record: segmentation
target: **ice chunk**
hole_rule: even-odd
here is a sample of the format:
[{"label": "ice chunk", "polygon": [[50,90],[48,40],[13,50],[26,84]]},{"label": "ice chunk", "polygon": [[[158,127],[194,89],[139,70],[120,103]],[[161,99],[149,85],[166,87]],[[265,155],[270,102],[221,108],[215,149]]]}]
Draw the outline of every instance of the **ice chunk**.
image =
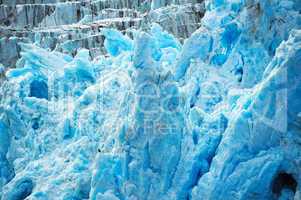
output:
[{"label": "ice chunk", "polygon": [[205,61],[208,57],[210,52],[212,51],[213,39],[209,32],[205,29],[204,28],[200,28],[200,29],[193,33],[191,37],[185,41],[184,46],[183,44],[183,49],[178,59],[177,67],[175,75],[175,78],[178,80],[182,78],[185,74],[189,66],[192,59],[199,59]]},{"label": "ice chunk", "polygon": [[113,56],[117,56],[123,51],[128,51],[132,50],[133,46],[131,39],[117,31],[113,29],[104,29],[102,32],[106,38],[104,44],[105,47],[108,52],[109,53]]}]

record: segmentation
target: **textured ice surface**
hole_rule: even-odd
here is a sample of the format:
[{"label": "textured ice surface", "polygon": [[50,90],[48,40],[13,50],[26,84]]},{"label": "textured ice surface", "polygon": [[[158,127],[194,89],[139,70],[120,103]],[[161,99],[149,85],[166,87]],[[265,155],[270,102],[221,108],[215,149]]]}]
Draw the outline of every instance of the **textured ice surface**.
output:
[{"label": "textured ice surface", "polygon": [[[15,68],[6,70],[1,66],[0,75],[6,77],[0,87],[0,198],[4,200],[20,200],[24,199],[47,200],[59,199],[66,200],[90,199],[95,200],[246,200],[301,199],[301,7],[299,0],[212,0],[205,1],[206,11],[201,27],[182,43],[155,23],[145,31],[134,30],[132,39],[114,29],[101,29],[105,37],[104,46],[107,53],[92,60],[88,49],[79,49],[74,57],[55,51],[46,50],[36,44],[20,43],[21,57]],[[170,1],[152,1],[152,9],[162,9]]]},{"label": "textured ice surface", "polygon": [[104,53],[103,43],[105,38],[101,31],[103,27],[115,28],[130,36],[132,35],[132,29],[137,29],[139,28],[148,29],[151,23],[155,22],[164,27],[164,29],[172,33],[178,38],[182,40],[192,34],[196,29],[200,27],[200,21],[204,14],[205,6],[204,1],[188,0],[182,0],[162,1],[162,7],[155,9],[151,9],[152,0],[0,0],[0,63],[7,67],[14,67],[17,61],[20,57],[20,49],[19,42],[34,43],[46,49],[54,50],[72,55],[76,55],[78,48],[85,48],[90,51],[90,55],[94,58]]}]

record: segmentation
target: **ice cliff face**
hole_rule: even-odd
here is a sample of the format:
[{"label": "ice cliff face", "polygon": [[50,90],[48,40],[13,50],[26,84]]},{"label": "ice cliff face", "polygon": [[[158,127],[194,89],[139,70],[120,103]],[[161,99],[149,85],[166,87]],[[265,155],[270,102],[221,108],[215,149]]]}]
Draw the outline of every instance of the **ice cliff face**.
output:
[{"label": "ice cliff face", "polygon": [[[57,199],[68,200],[90,199],[95,200],[254,200],[301,200],[301,3],[297,0],[214,0],[202,2],[188,1],[120,1],[59,2],[47,0],[40,0],[36,5],[30,0],[12,2],[2,1],[1,12],[2,19],[7,19],[1,33],[6,51],[0,51],[1,58],[19,58],[14,69],[9,69],[6,62],[0,68],[2,80],[0,90],[0,198],[4,200],[20,200],[24,199],[47,200]],[[126,17],[116,18],[115,9],[123,9],[129,21],[139,21],[123,28],[116,26],[102,25],[103,20],[117,25]],[[74,41],[83,41],[84,38],[92,38],[98,53],[93,55],[94,47],[75,45]],[[11,27],[23,27],[25,19],[31,19],[28,33],[13,32]],[[187,10],[198,8],[205,14],[187,18],[181,15],[195,16]],[[50,32],[44,35],[37,30],[44,26]],[[10,8],[19,15],[9,17]],[[38,13],[41,8],[47,15],[27,13]],[[16,41],[13,47],[6,43],[12,40]],[[88,12],[96,8],[97,16]],[[97,34],[93,30],[93,23],[97,26]],[[69,29],[72,36],[65,37]],[[98,35],[102,38],[101,42],[97,40]],[[73,13],[79,13],[75,19]],[[14,38],[7,38],[15,34]]]},{"label": "ice cliff face", "polygon": [[204,5],[203,1],[187,0],[189,1],[165,1],[131,0],[96,0],[82,1],[50,0],[3,0],[0,6],[0,33],[2,37],[0,41],[0,62],[6,66],[15,66],[16,61],[20,56],[20,47],[17,42],[33,42],[44,48],[75,55],[78,48],[85,48],[90,50],[90,54],[94,58],[104,53],[103,45],[104,37],[101,31],[103,27],[113,27],[131,36],[132,29],[136,29],[142,27],[147,30],[152,22],[160,23],[166,30],[175,34],[178,38],[185,39],[200,26],[200,21],[204,13]]}]

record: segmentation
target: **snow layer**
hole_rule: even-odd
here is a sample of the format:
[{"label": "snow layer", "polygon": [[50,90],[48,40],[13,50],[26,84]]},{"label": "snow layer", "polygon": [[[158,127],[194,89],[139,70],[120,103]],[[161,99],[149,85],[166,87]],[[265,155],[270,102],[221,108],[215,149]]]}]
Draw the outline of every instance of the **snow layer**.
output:
[{"label": "snow layer", "polygon": [[[90,199],[95,200],[226,200],[240,200],[301,199],[301,78],[301,15],[301,3],[297,0],[273,0],[269,1],[251,0],[206,0],[206,13],[202,21],[202,26],[181,44],[174,36],[166,32],[156,23],[146,32],[135,30],[133,40],[114,29],[104,29],[106,54],[91,60],[87,49],[80,49],[75,57],[53,51],[49,51],[32,44],[21,43],[21,58],[17,63],[17,68],[5,72],[6,81],[0,86],[0,197],[4,200],[20,200],[24,199],[47,200],[57,199],[68,200]],[[154,1],[153,8],[164,6],[163,1]]]}]

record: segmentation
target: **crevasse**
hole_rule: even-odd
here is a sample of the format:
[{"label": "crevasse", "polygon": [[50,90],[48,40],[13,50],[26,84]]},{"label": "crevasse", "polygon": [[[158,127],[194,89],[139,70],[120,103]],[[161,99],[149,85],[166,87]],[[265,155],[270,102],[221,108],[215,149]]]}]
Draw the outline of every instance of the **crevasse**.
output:
[{"label": "crevasse", "polygon": [[[88,49],[79,49],[75,57],[56,51],[48,51],[37,44],[21,43],[21,57],[13,69],[0,68],[0,73],[6,72],[0,88],[0,198],[4,200],[20,200],[24,199],[51,200],[55,199],[70,200],[90,199],[95,200],[270,200],[282,199],[295,200],[301,199],[301,32],[301,3],[297,0],[209,0],[205,2],[206,12],[201,22],[201,27],[182,43],[158,24],[154,23],[146,30],[133,30],[133,39],[114,29],[106,28],[102,30],[106,53],[91,60]],[[161,8],[167,4],[163,1],[152,1],[152,9]]]}]

